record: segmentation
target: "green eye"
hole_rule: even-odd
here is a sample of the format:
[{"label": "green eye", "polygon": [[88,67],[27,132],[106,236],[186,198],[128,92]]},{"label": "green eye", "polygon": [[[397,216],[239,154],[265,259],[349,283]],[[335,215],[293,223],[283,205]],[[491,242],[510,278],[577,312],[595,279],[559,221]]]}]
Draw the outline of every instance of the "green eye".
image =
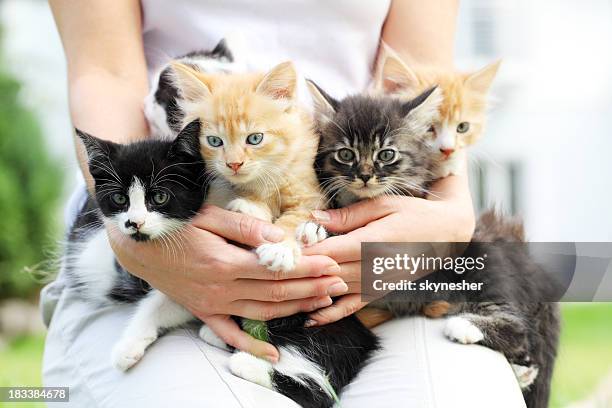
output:
[{"label": "green eye", "polygon": [[469,131],[470,127],[470,123],[468,122],[461,122],[457,127],[457,132],[460,133],[465,133]]},{"label": "green eye", "polygon": [[341,148],[343,149],[338,150],[336,154],[336,159],[342,163],[351,163],[355,158],[355,154],[351,149],[345,148]]},{"label": "green eye", "polygon": [[218,147],[223,145],[223,140],[220,138],[216,136],[207,136],[207,141],[211,147]]},{"label": "green eye", "polygon": [[169,194],[164,191],[158,191],[156,192],[155,192],[152,198],[154,203],[157,205],[161,205],[165,204],[168,200],[169,198]]},{"label": "green eye", "polygon": [[124,206],[127,202],[128,200],[126,195],[121,193],[114,193],[111,195],[111,199],[114,204],[118,206]]},{"label": "green eye", "polygon": [[248,136],[246,140],[247,144],[253,145],[257,145],[261,143],[263,139],[264,136],[263,133],[255,133],[248,135]]},{"label": "green eye", "polygon": [[388,163],[394,160],[396,156],[396,151],[395,151],[391,149],[385,149],[387,150],[383,150],[378,153],[378,159],[384,163]]}]

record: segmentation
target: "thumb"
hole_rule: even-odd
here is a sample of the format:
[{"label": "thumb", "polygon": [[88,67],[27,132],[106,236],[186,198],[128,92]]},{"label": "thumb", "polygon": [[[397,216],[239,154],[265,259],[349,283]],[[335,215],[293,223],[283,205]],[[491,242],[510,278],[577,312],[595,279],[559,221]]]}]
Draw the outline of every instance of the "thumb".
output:
[{"label": "thumb", "polygon": [[222,209],[216,206],[206,205],[201,209],[199,214],[192,220],[192,224],[197,227],[203,229],[230,240],[252,247],[257,247],[265,243],[272,243],[281,241],[284,237],[285,233],[281,228],[277,227],[272,224],[247,215]]},{"label": "thumb", "polygon": [[311,213],[313,218],[331,232],[342,233],[353,231],[390,214],[395,211],[394,198],[384,198],[382,199],[372,199],[359,202],[346,207],[322,211],[316,210]]}]

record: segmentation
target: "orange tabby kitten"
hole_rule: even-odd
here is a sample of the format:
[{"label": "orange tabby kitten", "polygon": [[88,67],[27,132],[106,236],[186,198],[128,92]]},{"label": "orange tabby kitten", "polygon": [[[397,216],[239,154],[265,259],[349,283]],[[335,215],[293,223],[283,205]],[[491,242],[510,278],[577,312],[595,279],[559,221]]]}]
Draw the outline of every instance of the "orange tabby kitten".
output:
[{"label": "orange tabby kitten", "polygon": [[443,178],[450,174],[457,174],[458,165],[455,154],[458,150],[475,143],[482,135],[486,120],[486,112],[488,104],[488,92],[500,66],[500,60],[476,72],[470,73],[463,73],[430,67],[409,68],[391,48],[383,44],[379,60],[378,71],[376,75],[375,88],[391,94],[412,98],[429,88],[437,84],[445,97],[440,108],[440,120],[433,126],[434,136],[433,147],[440,152],[439,157],[443,162],[441,174],[436,175]]},{"label": "orange tabby kitten", "polygon": [[208,74],[179,63],[173,63],[174,79],[182,97],[179,103],[185,113],[184,124],[198,118],[201,122],[201,151],[209,175],[212,179],[208,203],[270,221],[285,230],[285,240],[277,244],[265,244],[256,249],[261,264],[274,271],[288,272],[294,268],[300,253],[299,243],[312,244],[324,238],[324,231],[309,223],[310,211],[317,208],[322,202],[313,165],[318,139],[313,130],[310,116],[300,109],[296,99],[297,77],[293,63],[286,62],[276,66],[266,74]]}]

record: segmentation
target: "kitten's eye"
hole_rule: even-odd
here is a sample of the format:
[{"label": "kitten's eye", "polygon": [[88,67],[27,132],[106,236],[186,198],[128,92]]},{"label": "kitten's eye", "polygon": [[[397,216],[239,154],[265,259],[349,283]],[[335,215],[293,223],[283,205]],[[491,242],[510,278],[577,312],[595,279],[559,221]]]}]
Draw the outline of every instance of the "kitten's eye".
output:
[{"label": "kitten's eye", "polygon": [[214,136],[207,136],[207,141],[211,147],[218,147],[223,145],[223,141],[220,137]]},{"label": "kitten's eye", "polygon": [[154,203],[157,205],[162,205],[166,203],[169,199],[169,194],[164,191],[159,191],[155,192],[152,198]]},{"label": "kitten's eye", "polygon": [[465,133],[469,131],[470,127],[470,123],[468,122],[463,122],[458,125],[457,130],[458,133]]},{"label": "kitten's eye", "polygon": [[111,199],[114,204],[118,206],[123,206],[127,203],[128,199],[126,195],[121,193],[114,193],[111,195]]},{"label": "kitten's eye", "polygon": [[384,163],[388,163],[394,160],[397,152],[391,149],[385,149],[387,150],[383,150],[378,153],[378,159]]},{"label": "kitten's eye", "polygon": [[355,158],[355,154],[351,149],[345,148],[341,148],[343,149],[338,150],[336,154],[336,156],[337,160],[343,163],[351,163]]},{"label": "kitten's eye", "polygon": [[428,133],[434,133],[435,135],[435,127],[432,125],[431,125],[428,130]]},{"label": "kitten's eye", "polygon": [[247,144],[253,145],[257,145],[261,143],[263,139],[264,136],[263,133],[255,133],[248,135],[246,140]]}]

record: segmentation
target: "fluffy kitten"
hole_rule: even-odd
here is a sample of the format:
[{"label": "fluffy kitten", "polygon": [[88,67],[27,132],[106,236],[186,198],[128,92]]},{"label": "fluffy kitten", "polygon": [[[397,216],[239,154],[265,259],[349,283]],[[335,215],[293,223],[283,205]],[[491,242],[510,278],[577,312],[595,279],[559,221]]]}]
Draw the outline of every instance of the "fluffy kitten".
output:
[{"label": "fluffy kitten", "polygon": [[256,251],[262,264],[274,271],[288,272],[294,269],[300,253],[299,241],[316,242],[318,238],[316,232],[303,230],[304,234],[296,237],[296,228],[310,218],[310,211],[320,207],[322,200],[313,166],[318,139],[312,128],[311,118],[297,104],[297,75],[292,63],[286,62],[278,65],[265,74],[256,73],[219,75],[203,73],[181,63],[173,63],[174,81],[180,91],[179,106],[185,114],[184,123],[198,118],[202,122],[201,139],[201,150],[211,181],[208,203],[253,216],[266,221],[272,221],[287,233],[282,243],[261,245]]},{"label": "fluffy kitten", "polygon": [[[153,137],[161,139],[173,139],[184,126],[184,114],[179,105],[179,91],[173,81],[171,62],[161,68],[154,81],[150,92],[145,101],[144,110]],[[239,38],[223,39],[210,51],[204,50],[191,52],[172,61],[181,63],[201,72],[214,73],[233,73],[245,71],[245,64],[241,59],[236,57],[236,52],[241,53],[241,42]]]},{"label": "fluffy kitten", "polygon": [[486,119],[486,113],[488,105],[488,93],[502,61],[496,62],[476,72],[468,73],[463,73],[431,67],[420,67],[416,69],[409,68],[391,48],[383,44],[376,75],[375,88],[387,94],[410,98],[433,86],[439,86],[444,99],[439,108],[440,117],[433,125],[434,137],[433,146],[436,151],[436,157],[441,163],[437,172],[436,177],[444,177],[450,174],[456,174],[458,170],[457,151],[473,144],[483,135]]},{"label": "fluffy kitten", "polygon": [[176,244],[175,233],[181,230],[199,210],[205,198],[204,165],[199,153],[199,121],[193,121],[172,141],[147,140],[125,145],[121,145],[99,139],[76,129],[87,150],[90,172],[95,182],[95,196],[89,198],[81,210],[69,235],[62,267],[70,285],[88,302],[101,303],[136,303],[136,311],[112,352],[112,364],[120,370],[127,370],[141,359],[147,347],[155,341],[162,332],[183,324],[192,319],[190,313],[144,281],[130,274],[119,265],[108,240],[105,227],[119,232],[123,237],[137,241],[157,240],[167,249]]},{"label": "fluffy kitten", "polygon": [[[524,245],[521,225],[488,212],[481,217],[468,250],[474,258],[478,256],[479,242],[512,243],[507,250],[487,246],[487,268],[483,271],[467,272],[460,276],[453,272],[432,274],[429,279],[442,278],[446,281],[463,280],[470,282],[486,282],[484,291],[476,295],[466,292],[453,293],[449,299],[449,313],[454,314],[447,322],[445,333],[452,340],[463,343],[479,343],[503,353],[513,366],[529,407],[546,407],[559,333],[559,320],[557,304],[541,303],[537,299],[553,299],[557,289],[551,279],[531,258]],[[407,195],[424,198],[430,184],[440,173],[439,167],[445,164],[437,158],[439,152],[431,145],[430,125],[438,120],[438,108],[442,98],[438,90],[430,90],[418,97],[429,102],[416,109],[419,117],[428,119],[414,123],[402,115],[405,102],[390,96],[352,96],[338,102],[312,83],[310,88],[317,106],[319,118],[317,128],[321,138],[315,166],[322,186],[334,206],[345,206],[360,200],[387,195]],[[393,292],[370,305],[390,312],[396,316],[419,314],[431,299],[420,299],[418,294],[399,292]]]}]

